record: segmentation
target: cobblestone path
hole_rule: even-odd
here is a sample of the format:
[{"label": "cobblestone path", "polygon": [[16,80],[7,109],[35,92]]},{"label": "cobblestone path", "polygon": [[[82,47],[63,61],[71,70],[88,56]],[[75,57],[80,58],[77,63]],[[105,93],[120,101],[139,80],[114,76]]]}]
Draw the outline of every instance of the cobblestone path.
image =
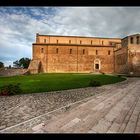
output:
[{"label": "cobblestone path", "polygon": [[97,88],[88,88],[69,90],[62,91],[56,92],[52,92],[45,94],[34,94],[6,97],[0,98],[0,132],[3,133],[23,133],[21,132],[30,133],[130,133],[140,133],[140,78],[128,78],[128,80],[115,84],[102,86]]}]

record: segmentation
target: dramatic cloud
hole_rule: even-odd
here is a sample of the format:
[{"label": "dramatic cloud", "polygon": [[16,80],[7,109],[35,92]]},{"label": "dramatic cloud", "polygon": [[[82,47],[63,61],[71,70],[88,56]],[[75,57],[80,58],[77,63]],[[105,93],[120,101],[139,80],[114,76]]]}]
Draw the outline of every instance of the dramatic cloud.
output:
[{"label": "dramatic cloud", "polygon": [[0,61],[4,62],[7,66],[12,64],[12,62],[23,57],[27,57],[32,58],[32,45],[35,41],[35,37],[36,33],[44,34],[59,35],[77,35],[84,36],[107,37],[120,37],[122,38],[128,35],[138,33],[140,32],[140,7],[81,7],[0,7],[0,31],[1,35],[0,40]]}]

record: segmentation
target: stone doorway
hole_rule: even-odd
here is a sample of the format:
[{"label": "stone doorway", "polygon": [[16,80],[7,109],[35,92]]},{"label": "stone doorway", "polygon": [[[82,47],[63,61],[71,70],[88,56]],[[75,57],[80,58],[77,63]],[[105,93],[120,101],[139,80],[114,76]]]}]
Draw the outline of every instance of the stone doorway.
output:
[{"label": "stone doorway", "polygon": [[95,64],[95,69],[98,70],[99,68],[99,64]]},{"label": "stone doorway", "polygon": [[95,59],[94,62],[94,72],[99,72],[101,68],[101,63],[99,59]]}]

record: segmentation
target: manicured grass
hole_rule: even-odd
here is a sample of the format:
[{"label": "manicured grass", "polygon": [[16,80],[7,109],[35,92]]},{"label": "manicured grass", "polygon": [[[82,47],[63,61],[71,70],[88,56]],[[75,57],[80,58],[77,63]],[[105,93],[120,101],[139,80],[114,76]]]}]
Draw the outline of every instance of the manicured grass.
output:
[{"label": "manicured grass", "polygon": [[89,85],[90,80],[93,79],[101,82],[101,85],[110,84],[118,82],[125,80],[125,78],[117,77],[119,76],[102,75],[84,74],[38,74],[34,75],[17,76],[9,77],[0,77],[0,89],[3,85],[20,83],[20,85],[24,93],[31,93],[44,92],[61,90],[79,88],[84,87],[88,87]]}]

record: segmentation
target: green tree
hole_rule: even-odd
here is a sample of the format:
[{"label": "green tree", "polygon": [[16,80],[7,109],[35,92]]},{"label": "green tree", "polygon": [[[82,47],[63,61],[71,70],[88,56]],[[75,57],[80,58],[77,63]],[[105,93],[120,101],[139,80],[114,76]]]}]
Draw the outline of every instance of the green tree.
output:
[{"label": "green tree", "polygon": [[4,63],[2,62],[0,62],[0,68],[4,68]]},{"label": "green tree", "polygon": [[31,59],[27,58],[21,58],[19,61],[20,66],[24,68],[28,68],[28,67],[30,63]]},{"label": "green tree", "polygon": [[20,66],[19,61],[17,60],[13,62],[13,66],[17,68],[21,67]]},{"label": "green tree", "polygon": [[24,68],[28,68],[28,67],[30,63],[31,59],[27,58],[21,58],[20,60],[16,60],[14,63],[13,61],[14,67],[21,68],[21,67]]},{"label": "green tree", "polygon": [[11,65],[10,64],[8,68],[11,69]]}]

